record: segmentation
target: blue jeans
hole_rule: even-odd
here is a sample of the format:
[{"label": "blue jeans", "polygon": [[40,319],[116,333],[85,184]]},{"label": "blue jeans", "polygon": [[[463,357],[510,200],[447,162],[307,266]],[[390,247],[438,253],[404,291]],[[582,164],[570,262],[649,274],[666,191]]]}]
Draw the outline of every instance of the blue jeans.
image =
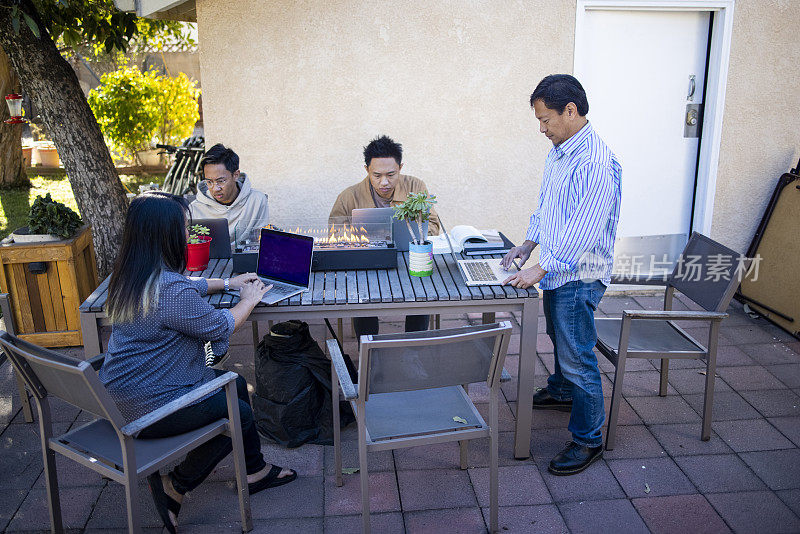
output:
[{"label": "blue jeans", "polygon": [[602,445],[602,427],[605,421],[604,402],[599,368],[593,349],[596,343],[596,333],[593,315],[607,287],[598,281],[590,282],[574,281],[552,290],[544,290],[543,302],[546,321],[546,330],[554,346],[555,372],[548,379],[547,390],[552,397],[558,400],[573,402],[568,428],[575,442],[582,446],[596,447]]},{"label": "blue jeans", "polygon": [[[210,397],[181,409],[143,430],[138,437],[144,439],[167,437],[188,432],[228,416],[227,404],[225,390],[222,389]],[[211,473],[216,465],[232,451],[232,443],[230,438],[224,435],[218,435],[188,453],[186,457],[170,474],[174,489],[183,495],[194,489]],[[247,474],[253,474],[263,469],[266,463],[261,453],[260,439],[255,424],[245,379],[239,375],[236,380],[236,385],[241,423],[246,470]],[[215,370],[217,376],[224,375],[224,371]]]}]

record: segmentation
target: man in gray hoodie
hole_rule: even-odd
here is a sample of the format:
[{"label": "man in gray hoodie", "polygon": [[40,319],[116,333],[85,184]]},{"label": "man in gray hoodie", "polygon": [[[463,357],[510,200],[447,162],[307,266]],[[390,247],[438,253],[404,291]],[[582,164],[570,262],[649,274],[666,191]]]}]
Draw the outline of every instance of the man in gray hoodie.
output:
[{"label": "man in gray hoodie", "polygon": [[234,151],[217,143],[205,153],[201,162],[204,178],[198,185],[198,193],[196,198],[190,205],[190,214],[193,219],[212,218],[224,218],[228,219],[229,231],[232,246],[235,242],[243,243],[250,235],[252,231],[269,223],[268,198],[266,194],[253,188],[246,174],[239,171],[239,157]]}]

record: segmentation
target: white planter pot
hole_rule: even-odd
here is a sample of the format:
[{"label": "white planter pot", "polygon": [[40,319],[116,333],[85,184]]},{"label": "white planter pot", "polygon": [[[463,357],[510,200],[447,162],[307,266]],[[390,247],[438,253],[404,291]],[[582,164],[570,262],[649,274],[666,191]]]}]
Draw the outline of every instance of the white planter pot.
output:
[{"label": "white planter pot", "polygon": [[432,242],[426,241],[421,246],[413,243],[409,243],[409,273],[411,276],[422,277],[431,276],[433,268]]},{"label": "white planter pot", "polygon": [[55,241],[60,241],[61,237],[48,234],[30,234],[28,227],[20,227],[10,234],[13,238],[15,243],[35,243]]},{"label": "white planter pot", "polygon": [[138,156],[140,160],[144,166],[163,166],[160,155],[158,150],[147,150],[138,152]]}]

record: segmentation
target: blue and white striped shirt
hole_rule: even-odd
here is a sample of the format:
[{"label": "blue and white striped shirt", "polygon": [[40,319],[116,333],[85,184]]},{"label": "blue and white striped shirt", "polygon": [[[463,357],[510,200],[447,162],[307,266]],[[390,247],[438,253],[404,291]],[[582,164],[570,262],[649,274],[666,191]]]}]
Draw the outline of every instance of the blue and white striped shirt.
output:
[{"label": "blue and white striped shirt", "polygon": [[610,283],[613,261],[613,247],[619,218],[621,198],[621,167],[616,157],[588,123],[581,130],[559,145],[552,148],[547,157],[537,208],[531,216],[526,238],[541,245],[539,264],[547,273],[538,286],[542,289],[555,289],[571,281],[597,279],[606,285]]}]

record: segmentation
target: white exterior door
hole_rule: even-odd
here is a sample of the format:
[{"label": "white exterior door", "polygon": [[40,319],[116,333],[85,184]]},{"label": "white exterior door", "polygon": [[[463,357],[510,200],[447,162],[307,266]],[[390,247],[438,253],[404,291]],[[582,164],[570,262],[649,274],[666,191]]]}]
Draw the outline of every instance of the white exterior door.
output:
[{"label": "white exterior door", "polygon": [[[652,244],[670,242],[681,251],[691,228],[700,137],[684,137],[688,104],[703,104],[710,12],[637,11],[592,9],[586,11],[581,27],[576,28],[575,75],[586,90],[590,107],[588,117],[599,134],[618,157],[622,166],[622,205],[618,233],[619,238],[635,238],[642,241],[641,249],[654,252]],[[675,250],[663,250],[673,255]]]}]

